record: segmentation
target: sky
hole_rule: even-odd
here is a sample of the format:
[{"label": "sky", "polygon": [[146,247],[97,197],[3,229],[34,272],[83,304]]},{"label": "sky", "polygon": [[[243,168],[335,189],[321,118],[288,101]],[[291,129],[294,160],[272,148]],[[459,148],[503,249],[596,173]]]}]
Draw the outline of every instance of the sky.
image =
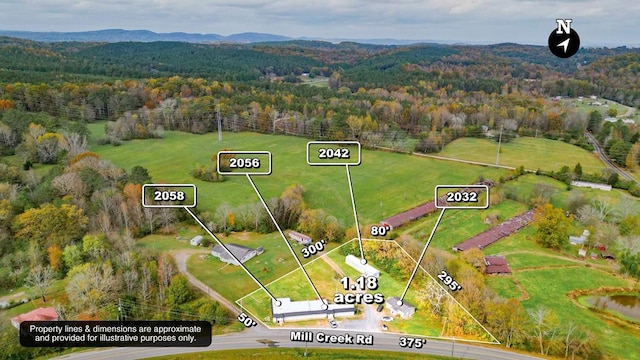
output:
[{"label": "sky", "polygon": [[246,32],[258,32],[289,36],[331,39],[377,39],[386,38],[448,42],[487,43],[511,42],[543,45],[556,25],[555,19],[573,19],[572,28],[578,32],[583,45],[627,46],[640,46],[640,0],[567,0],[561,1],[539,0],[327,0],[99,0],[72,1],[68,0],[0,0],[0,29],[8,30],[69,32],[108,29],[148,30],[159,32],[214,33],[224,35]]}]

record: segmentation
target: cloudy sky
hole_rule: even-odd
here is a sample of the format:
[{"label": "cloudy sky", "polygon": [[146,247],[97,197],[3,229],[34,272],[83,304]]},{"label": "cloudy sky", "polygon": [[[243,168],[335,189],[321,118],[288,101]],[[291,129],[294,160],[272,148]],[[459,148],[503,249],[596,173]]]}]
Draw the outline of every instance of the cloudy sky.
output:
[{"label": "cloudy sky", "polygon": [[468,42],[481,43],[515,42],[530,44],[545,44],[549,34],[555,27],[555,18],[573,18],[573,27],[580,35],[584,45],[640,45],[640,0],[567,0],[561,1],[539,0],[329,0],[122,0],[0,0],[0,29],[34,31],[82,31],[114,28],[151,30],[157,32],[215,33],[223,35],[244,32],[262,32],[297,37],[368,39],[385,38]]}]

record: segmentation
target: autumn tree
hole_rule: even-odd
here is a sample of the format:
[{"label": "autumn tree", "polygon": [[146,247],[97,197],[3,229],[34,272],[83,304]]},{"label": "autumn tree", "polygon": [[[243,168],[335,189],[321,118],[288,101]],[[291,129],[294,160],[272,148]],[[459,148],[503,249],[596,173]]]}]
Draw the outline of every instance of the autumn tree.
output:
[{"label": "autumn tree", "polygon": [[68,274],[69,281],[66,287],[66,292],[71,303],[77,310],[87,310],[94,311],[105,304],[113,300],[118,296],[120,288],[120,284],[113,271],[112,267],[107,263],[101,265],[89,263],[77,266],[70,270]]},{"label": "autumn tree", "polygon": [[29,288],[36,290],[43,301],[46,302],[46,295],[52,286],[55,279],[55,273],[54,269],[50,266],[43,266],[39,264],[31,268],[25,280],[25,285]]},{"label": "autumn tree", "polygon": [[625,161],[625,167],[626,167],[632,170],[638,170],[640,163],[640,141],[637,141],[636,143],[632,145],[628,153],[627,154]]},{"label": "autumn tree", "polygon": [[537,229],[535,238],[538,243],[545,247],[556,248],[560,248],[568,244],[568,235],[571,224],[571,217],[566,217],[563,210],[550,204],[546,204],[536,208],[534,214],[534,220],[533,224]]},{"label": "autumn tree", "polygon": [[465,251],[461,253],[461,258],[469,264],[476,268],[480,273],[484,273],[486,267],[485,258],[483,253],[481,249],[476,248],[472,248]]},{"label": "autumn tree", "polygon": [[166,291],[166,301],[169,306],[181,305],[193,299],[194,295],[193,291],[190,286],[188,281],[183,275],[179,274],[173,277],[169,286]]},{"label": "autumn tree", "polygon": [[84,258],[84,254],[79,246],[74,244],[70,244],[72,245],[67,245],[64,249],[62,253],[62,259],[67,269],[71,269],[83,263]]},{"label": "autumn tree", "polygon": [[555,339],[555,337],[558,333],[558,318],[551,311],[540,305],[539,306],[528,311],[531,321],[532,326],[531,329],[531,336],[538,344],[540,350],[540,354],[548,355],[551,346],[550,345]]},{"label": "autumn tree", "polygon": [[88,218],[84,214],[82,209],[78,209],[73,205],[63,204],[59,207],[49,204],[45,204],[38,208],[32,208],[17,216],[13,226],[16,238],[24,241],[29,240],[34,240],[38,242],[43,246],[47,247],[53,244],[57,244],[61,247],[65,246],[75,239],[79,239],[84,233],[88,222]]},{"label": "autumn tree", "polygon": [[56,271],[60,269],[60,265],[62,257],[62,251],[58,245],[59,244],[54,244],[47,248],[47,252],[50,266]]},{"label": "autumn tree", "polygon": [[505,301],[490,302],[486,311],[487,317],[487,324],[492,333],[496,336],[503,342],[507,348],[511,348],[515,344],[523,343],[526,339],[526,332],[528,320],[527,314],[522,305],[517,299],[509,299]]},{"label": "autumn tree", "polygon": [[312,238],[319,239],[323,237],[325,226],[325,222],[327,215],[322,209],[305,209],[300,216],[298,230],[304,233],[309,234]]}]

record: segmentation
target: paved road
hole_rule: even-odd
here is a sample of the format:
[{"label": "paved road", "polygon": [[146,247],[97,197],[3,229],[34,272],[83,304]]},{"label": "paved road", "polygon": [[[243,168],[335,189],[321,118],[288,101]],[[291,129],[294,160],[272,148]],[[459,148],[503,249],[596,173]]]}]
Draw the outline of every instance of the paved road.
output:
[{"label": "paved road", "polygon": [[184,275],[187,280],[194,286],[196,287],[229,310],[235,315],[240,314],[241,310],[236,305],[236,304],[230,301],[209,287],[187,271],[187,263],[188,257],[194,254],[207,254],[207,251],[193,250],[177,250],[170,253],[174,257],[179,272]]},{"label": "paved road", "polygon": [[[272,330],[258,329],[253,331],[228,335],[214,336],[211,346],[204,348],[111,348],[64,355],[55,359],[64,360],[118,360],[141,359],[156,356],[182,354],[213,350],[223,350],[253,348],[263,348],[267,345],[258,341],[267,339],[274,342],[272,346],[286,348],[301,348],[306,345],[301,342],[290,342],[290,330]],[[510,352],[496,346],[480,346],[457,342],[455,343],[439,340],[428,340],[426,345],[421,349],[408,349],[399,347],[398,342],[399,335],[375,333],[373,346],[357,345],[344,345],[320,343],[314,342],[309,344],[309,348],[323,348],[371,350],[381,350],[417,353],[446,356],[452,356],[452,350],[454,357],[467,359],[488,360],[534,360],[538,357]],[[343,335],[344,331],[322,330],[329,334]],[[361,332],[349,332],[353,335],[367,333]],[[191,358],[188,354],[183,358]]]},{"label": "paved road", "polygon": [[637,180],[623,170],[618,167],[614,162],[609,159],[595,137],[590,133],[585,133],[585,135],[591,144],[593,144],[596,152],[602,161],[610,168],[622,177],[622,179],[635,181],[636,183],[640,184]]}]

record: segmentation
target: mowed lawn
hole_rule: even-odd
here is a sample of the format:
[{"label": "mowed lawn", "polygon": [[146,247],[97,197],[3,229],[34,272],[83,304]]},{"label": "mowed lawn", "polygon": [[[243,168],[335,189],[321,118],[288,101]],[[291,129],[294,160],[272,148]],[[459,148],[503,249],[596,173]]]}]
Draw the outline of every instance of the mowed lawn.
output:
[{"label": "mowed lawn", "polygon": [[[291,252],[278,232],[267,234],[243,233],[228,237],[220,237],[221,241],[226,244],[233,243],[254,248],[263,247],[265,252],[244,263],[248,270],[263,284],[267,284],[292,271],[299,268]],[[260,288],[241,267],[227,264],[210,255],[203,256],[193,255],[188,260],[187,265],[188,271],[200,280],[229,300],[233,301]],[[302,263],[306,263],[312,259],[304,259],[300,254],[300,245],[291,245]],[[325,251],[329,251],[338,245],[334,243],[328,243]]]},{"label": "mowed lawn", "polygon": [[[344,276],[348,276],[352,285],[361,275],[358,271],[345,264],[345,256],[337,249],[321,256],[328,258],[342,270],[339,274],[324,259],[318,258],[305,266],[306,271],[323,299],[333,303],[334,293],[353,293],[354,291],[344,289],[340,279]],[[403,320],[396,318],[393,322],[388,323],[389,331],[424,336],[440,337],[443,326],[442,322],[429,316],[426,309],[420,307],[411,319]],[[300,269],[296,270],[266,286],[275,297],[288,297],[294,301],[316,299],[314,292]],[[246,311],[271,326],[270,300],[267,294],[259,289],[237,301]],[[378,282],[378,288],[374,290],[367,290],[368,294],[381,293],[387,298],[394,296],[400,297],[408,281],[399,279],[382,270]],[[425,279],[428,275],[423,271],[419,271],[416,276],[406,295],[405,300],[413,304],[419,304],[418,300],[420,289],[417,284],[422,284],[428,281],[436,281],[432,278]],[[478,327],[475,319],[467,314],[459,316],[464,316],[470,328],[474,328],[478,333],[466,335],[466,339],[485,341],[491,341],[491,337]],[[382,268],[371,261],[368,263],[380,270]],[[296,322],[292,324],[303,326],[305,323]],[[384,310],[383,315],[389,315],[388,310]],[[379,243],[374,240],[364,240],[368,242]]]},{"label": "mowed lawn", "polygon": [[[571,290],[586,289],[597,289],[601,287],[627,287],[631,285],[629,281],[605,271],[595,268],[594,264],[602,265],[608,263],[600,259],[596,261],[587,258],[583,266],[569,258],[562,259],[557,257],[560,253],[541,247],[529,238],[535,234],[535,230],[531,225],[519,232],[499,241],[485,249],[485,254],[505,254],[514,273],[508,276],[486,277],[487,284],[503,297],[519,299],[522,295],[513,281],[518,281],[529,298],[521,303],[526,309],[531,310],[541,305],[554,313],[562,325],[572,320],[597,335],[602,350],[611,358],[640,359],[640,353],[636,352],[631,356],[628,349],[640,349],[640,338],[616,325],[603,319],[593,312],[575,304],[567,295]],[[626,357],[621,357],[622,354],[630,354]]]},{"label": "mowed lawn", "polygon": [[[499,160],[499,164],[516,167],[523,166],[527,169],[535,170],[539,168],[548,171],[558,171],[565,165],[573,169],[576,164],[580,163],[585,173],[600,173],[605,166],[595,154],[576,146],[559,141],[541,138],[519,137],[507,143],[502,143]],[[466,138],[460,138],[447,145],[439,155],[459,159],[495,164],[498,144],[496,141],[488,139]]]},{"label": "mowed lawn", "polygon": [[[421,354],[402,353],[376,350],[360,349],[355,350],[349,349],[315,349],[312,344],[309,349],[304,348],[289,348],[273,347],[261,349],[243,349],[194,353],[188,355],[189,359],[204,360],[217,360],[221,359],[232,360],[258,359],[269,360],[297,360],[305,357],[305,353],[310,358],[317,360],[339,360],[343,359],[362,360],[381,358],[388,360],[440,360],[451,359],[449,357]],[[155,360],[179,360],[187,358],[183,355],[169,355],[151,358]]]},{"label": "mowed lawn", "polygon": [[[197,164],[212,165],[211,157],[222,149],[270,151],[273,155],[273,173],[268,176],[252,176],[257,188],[266,199],[279,196],[286,187],[298,183],[305,188],[305,200],[310,208],[321,208],[341,221],[347,226],[354,224],[354,219],[345,166],[309,166],[306,161],[306,144],[309,140],[295,137],[249,133],[224,133],[222,142],[218,142],[216,134],[197,135],[179,132],[165,131],[163,139],[152,139],[125,141],[121,146],[97,145],[96,139],[103,136],[104,122],[89,125],[92,132],[91,150],[128,171],[137,164],[148,169],[155,183],[194,183],[198,190],[198,208],[212,212],[221,204],[226,203],[235,206],[258,202],[258,197],[245,176],[227,176],[223,183],[210,183],[194,179],[189,173]],[[350,171],[360,224],[377,222],[384,218],[433,199],[435,186],[443,184],[471,184],[481,175],[492,180],[507,174],[506,170],[496,169],[429,159],[403,154],[363,150],[361,166],[350,166]]]},{"label": "mowed lawn", "polygon": [[[450,250],[453,246],[487,230],[496,225],[528,210],[527,206],[521,203],[510,200],[506,200],[498,204],[492,206],[486,210],[470,209],[459,210],[459,209],[447,209],[440,222],[430,245],[432,247],[445,250]],[[440,212],[440,211],[430,215],[413,223],[406,225],[406,229],[400,227],[400,231],[405,231],[417,239],[423,241],[427,240],[434,226]],[[487,214],[499,214],[499,219],[497,224],[491,225],[484,222],[484,219]]]},{"label": "mowed lawn", "polygon": [[629,360],[640,359],[640,352],[628,350],[633,349],[640,349],[640,338],[603,319],[590,310],[582,308],[573,303],[566,294],[570,291],[576,289],[596,289],[600,287],[622,287],[629,286],[629,282],[600,270],[584,268],[564,268],[537,270],[518,272],[514,274],[530,297],[530,298],[522,303],[526,309],[533,309],[540,305],[554,312],[558,317],[561,325],[571,321],[584,326],[597,335],[600,346],[606,354],[615,358],[623,358]]}]

